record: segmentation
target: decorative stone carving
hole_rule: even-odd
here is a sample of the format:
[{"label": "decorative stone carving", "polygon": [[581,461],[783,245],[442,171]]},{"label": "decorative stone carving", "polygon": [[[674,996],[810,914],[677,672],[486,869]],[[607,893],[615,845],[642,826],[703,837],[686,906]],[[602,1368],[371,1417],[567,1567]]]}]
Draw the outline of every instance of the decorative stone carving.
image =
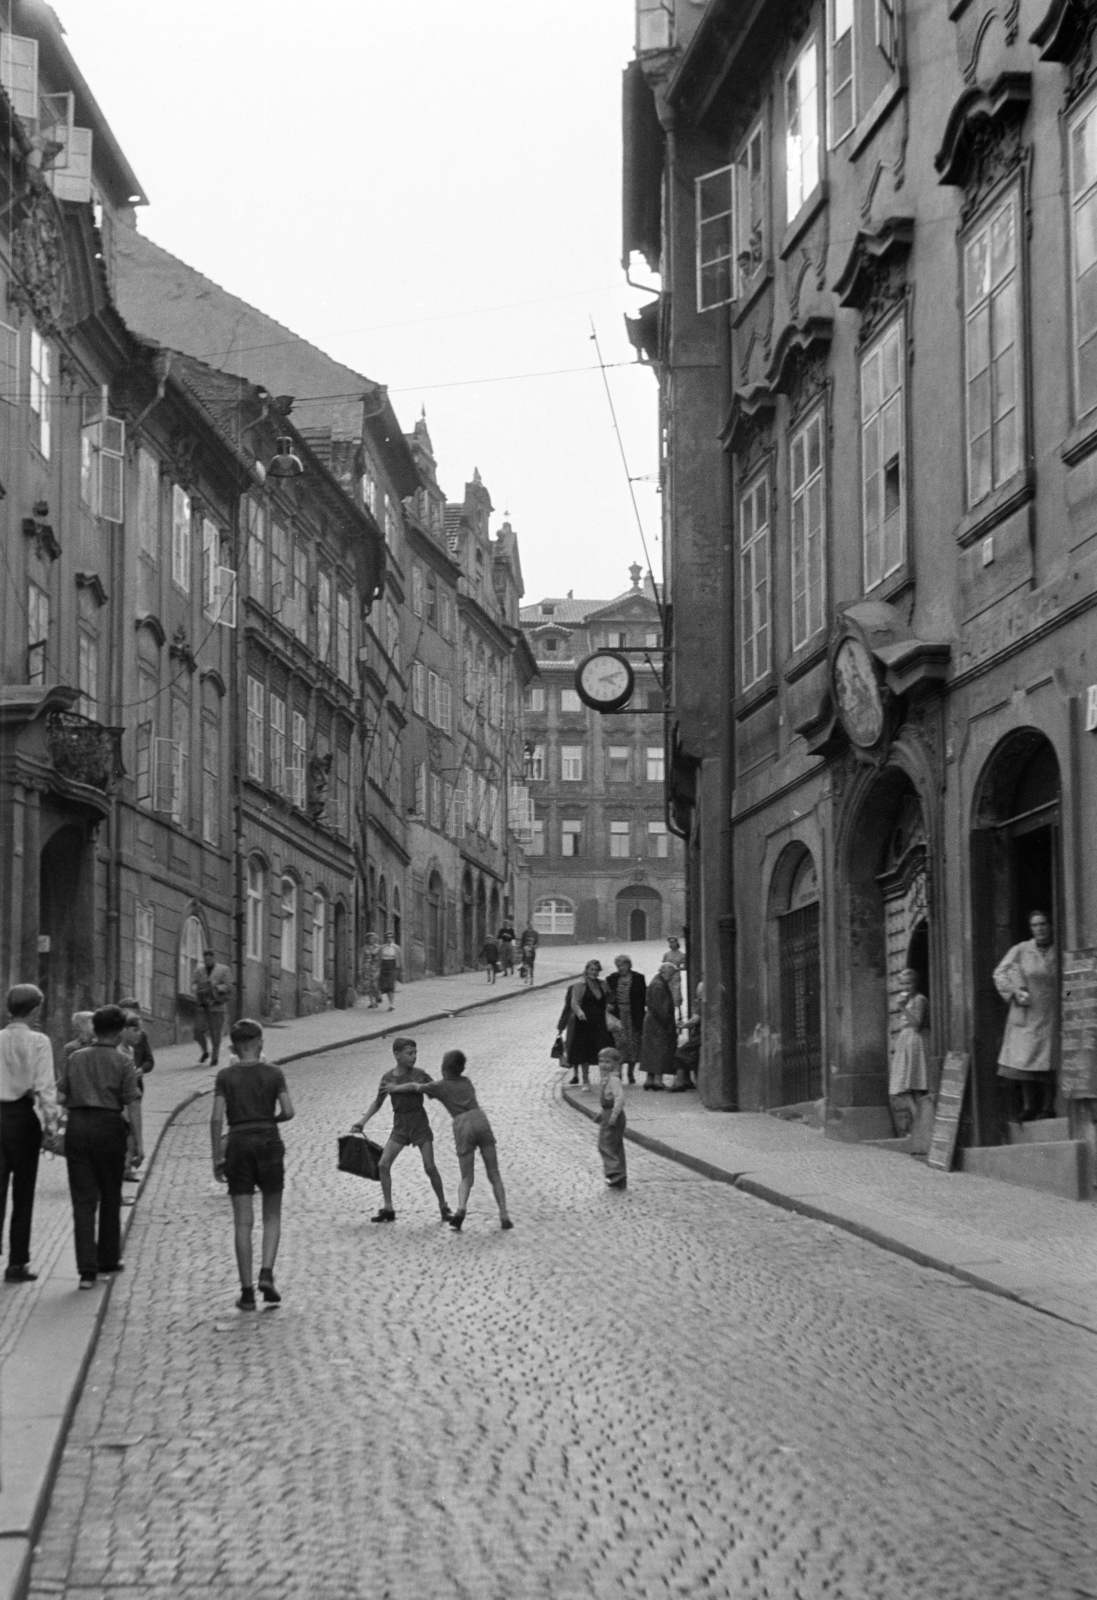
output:
[{"label": "decorative stone carving", "polygon": [[49,504],[41,499],[33,505],[33,516],[22,519],[22,530],[25,537],[34,540],[38,559],[53,561],[60,556],[62,548],[47,520],[49,513]]},{"label": "decorative stone carving", "polygon": [[123,771],[120,749],[121,730],[109,728],[71,711],[53,710],[46,717],[47,740],[54,767],[62,778],[108,793],[114,781]]},{"label": "decorative stone carving", "polygon": [[758,465],[773,445],[773,431],[776,408],[776,399],[765,384],[758,384],[736,391],[720,436],[725,448],[736,456],[743,472],[748,473]]},{"label": "decorative stone carving", "polygon": [[8,300],[14,305],[27,310],[41,333],[55,337],[63,328],[66,299],[66,286],[63,238],[55,201],[46,191],[32,191],[24,204],[11,238],[12,274]]},{"label": "decorative stone carving", "polygon": [[913,241],[914,221],[910,216],[886,218],[875,231],[858,231],[846,262],[834,286],[840,304],[861,312],[860,344],[868,342],[879,328],[904,302],[908,295],[906,264]]},{"label": "decorative stone carving", "polygon": [[324,815],[327,804],[327,792],[333,760],[333,753],[329,751],[324,754],[314,753],[309,759],[307,769],[307,799],[306,808],[311,820],[318,820]]},{"label": "decorative stone carving", "polygon": [[1031,74],[1022,72],[1001,73],[989,89],[969,88],[963,92],[953,107],[935,163],[941,183],[964,188],[965,194],[961,215],[964,222],[980,207],[988,195],[1026,161],[1027,151],[1022,139],[1022,127],[1031,97]]},{"label": "decorative stone carving", "polygon": [[1045,15],[1030,36],[1031,43],[1037,47],[1042,60],[1064,64],[1069,69],[1065,102],[1068,109],[1091,87],[1097,68],[1094,58],[1094,38],[1097,33],[1097,9],[1092,0],[1051,0]]},{"label": "decorative stone carving", "polygon": [[185,629],[180,623],[175,630],[169,650],[170,658],[182,662],[192,674],[196,671],[198,665],[196,656],[190,648]]}]

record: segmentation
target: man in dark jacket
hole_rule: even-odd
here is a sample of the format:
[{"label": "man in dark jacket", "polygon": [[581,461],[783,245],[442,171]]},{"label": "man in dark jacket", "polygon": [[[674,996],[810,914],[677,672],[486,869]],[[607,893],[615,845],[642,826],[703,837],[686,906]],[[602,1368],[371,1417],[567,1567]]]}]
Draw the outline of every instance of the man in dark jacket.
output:
[{"label": "man in dark jacket", "polygon": [[644,1090],[664,1090],[663,1074],[674,1072],[674,1060],[677,1042],[676,1011],[672,985],[677,976],[677,969],[672,963],[664,962],[647,988],[646,1011],[643,1027],[640,1064],[646,1078]]}]

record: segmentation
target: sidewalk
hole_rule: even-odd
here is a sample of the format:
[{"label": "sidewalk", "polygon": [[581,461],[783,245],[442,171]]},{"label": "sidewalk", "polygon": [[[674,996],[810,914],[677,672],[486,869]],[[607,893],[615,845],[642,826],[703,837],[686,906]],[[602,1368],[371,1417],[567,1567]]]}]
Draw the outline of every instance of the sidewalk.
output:
[{"label": "sidewalk", "polygon": [[[55,1470],[107,1306],[113,1280],[101,1280],[92,1293],[79,1293],[71,1240],[71,1215],[64,1162],[45,1155],[40,1163],[34,1217],[32,1265],[40,1277],[34,1285],[0,1286],[0,1600],[19,1600],[25,1586],[30,1553],[47,1504]],[[489,985],[483,971],[426,979],[398,988],[394,1010],[370,1009],[363,1003],[350,1010],[325,1012],[266,1027],[266,1059],[281,1064],[397,1033],[469,1009],[523,999],[579,975],[586,961],[595,955],[607,966],[612,959],[611,945],[541,947],[538,952],[535,983],[528,987],[516,976]],[[194,1042],[157,1050],[155,1070],[146,1081],[143,1105],[144,1175],[149,1171],[163,1133],[180,1109],[213,1088],[214,1071],[198,1064]],[[123,1238],[128,1235],[134,1208],[123,1212]],[[126,1187],[139,1205],[142,1185]]]},{"label": "sidewalk", "polygon": [[[656,1153],[785,1208],[826,1221],[913,1260],[1097,1333],[1097,1206],[965,1173],[946,1174],[904,1154],[824,1138],[822,1132],[760,1113],[722,1113],[703,1110],[694,1093],[647,1095],[639,1085],[626,1087],[627,1138]],[[594,1094],[564,1087],[564,1099],[592,1120],[598,1114]]]}]

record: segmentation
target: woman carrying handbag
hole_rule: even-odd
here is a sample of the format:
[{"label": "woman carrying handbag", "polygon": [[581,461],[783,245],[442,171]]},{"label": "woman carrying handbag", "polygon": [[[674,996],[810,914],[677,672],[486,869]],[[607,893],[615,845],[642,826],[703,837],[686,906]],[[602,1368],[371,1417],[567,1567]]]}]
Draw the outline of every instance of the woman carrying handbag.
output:
[{"label": "woman carrying handbag", "polygon": [[569,1085],[578,1086],[581,1072],[583,1086],[589,1088],[589,1069],[598,1063],[599,1051],[615,1045],[606,1013],[610,994],[600,976],[601,964],[595,959],[586,964],[583,977],[571,986],[558,1027],[566,1026],[564,1057],[572,1072]]}]

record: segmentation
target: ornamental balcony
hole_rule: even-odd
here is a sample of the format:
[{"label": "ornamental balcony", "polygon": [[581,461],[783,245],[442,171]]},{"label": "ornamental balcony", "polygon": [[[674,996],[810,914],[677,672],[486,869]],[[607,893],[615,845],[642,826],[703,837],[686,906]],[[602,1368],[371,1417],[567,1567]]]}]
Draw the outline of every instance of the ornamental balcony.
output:
[{"label": "ornamental balcony", "polygon": [[58,776],[70,782],[81,784],[108,794],[116,780],[124,774],[121,752],[122,729],[107,727],[78,713],[67,710],[52,710],[46,717],[46,735],[50,754]]}]

